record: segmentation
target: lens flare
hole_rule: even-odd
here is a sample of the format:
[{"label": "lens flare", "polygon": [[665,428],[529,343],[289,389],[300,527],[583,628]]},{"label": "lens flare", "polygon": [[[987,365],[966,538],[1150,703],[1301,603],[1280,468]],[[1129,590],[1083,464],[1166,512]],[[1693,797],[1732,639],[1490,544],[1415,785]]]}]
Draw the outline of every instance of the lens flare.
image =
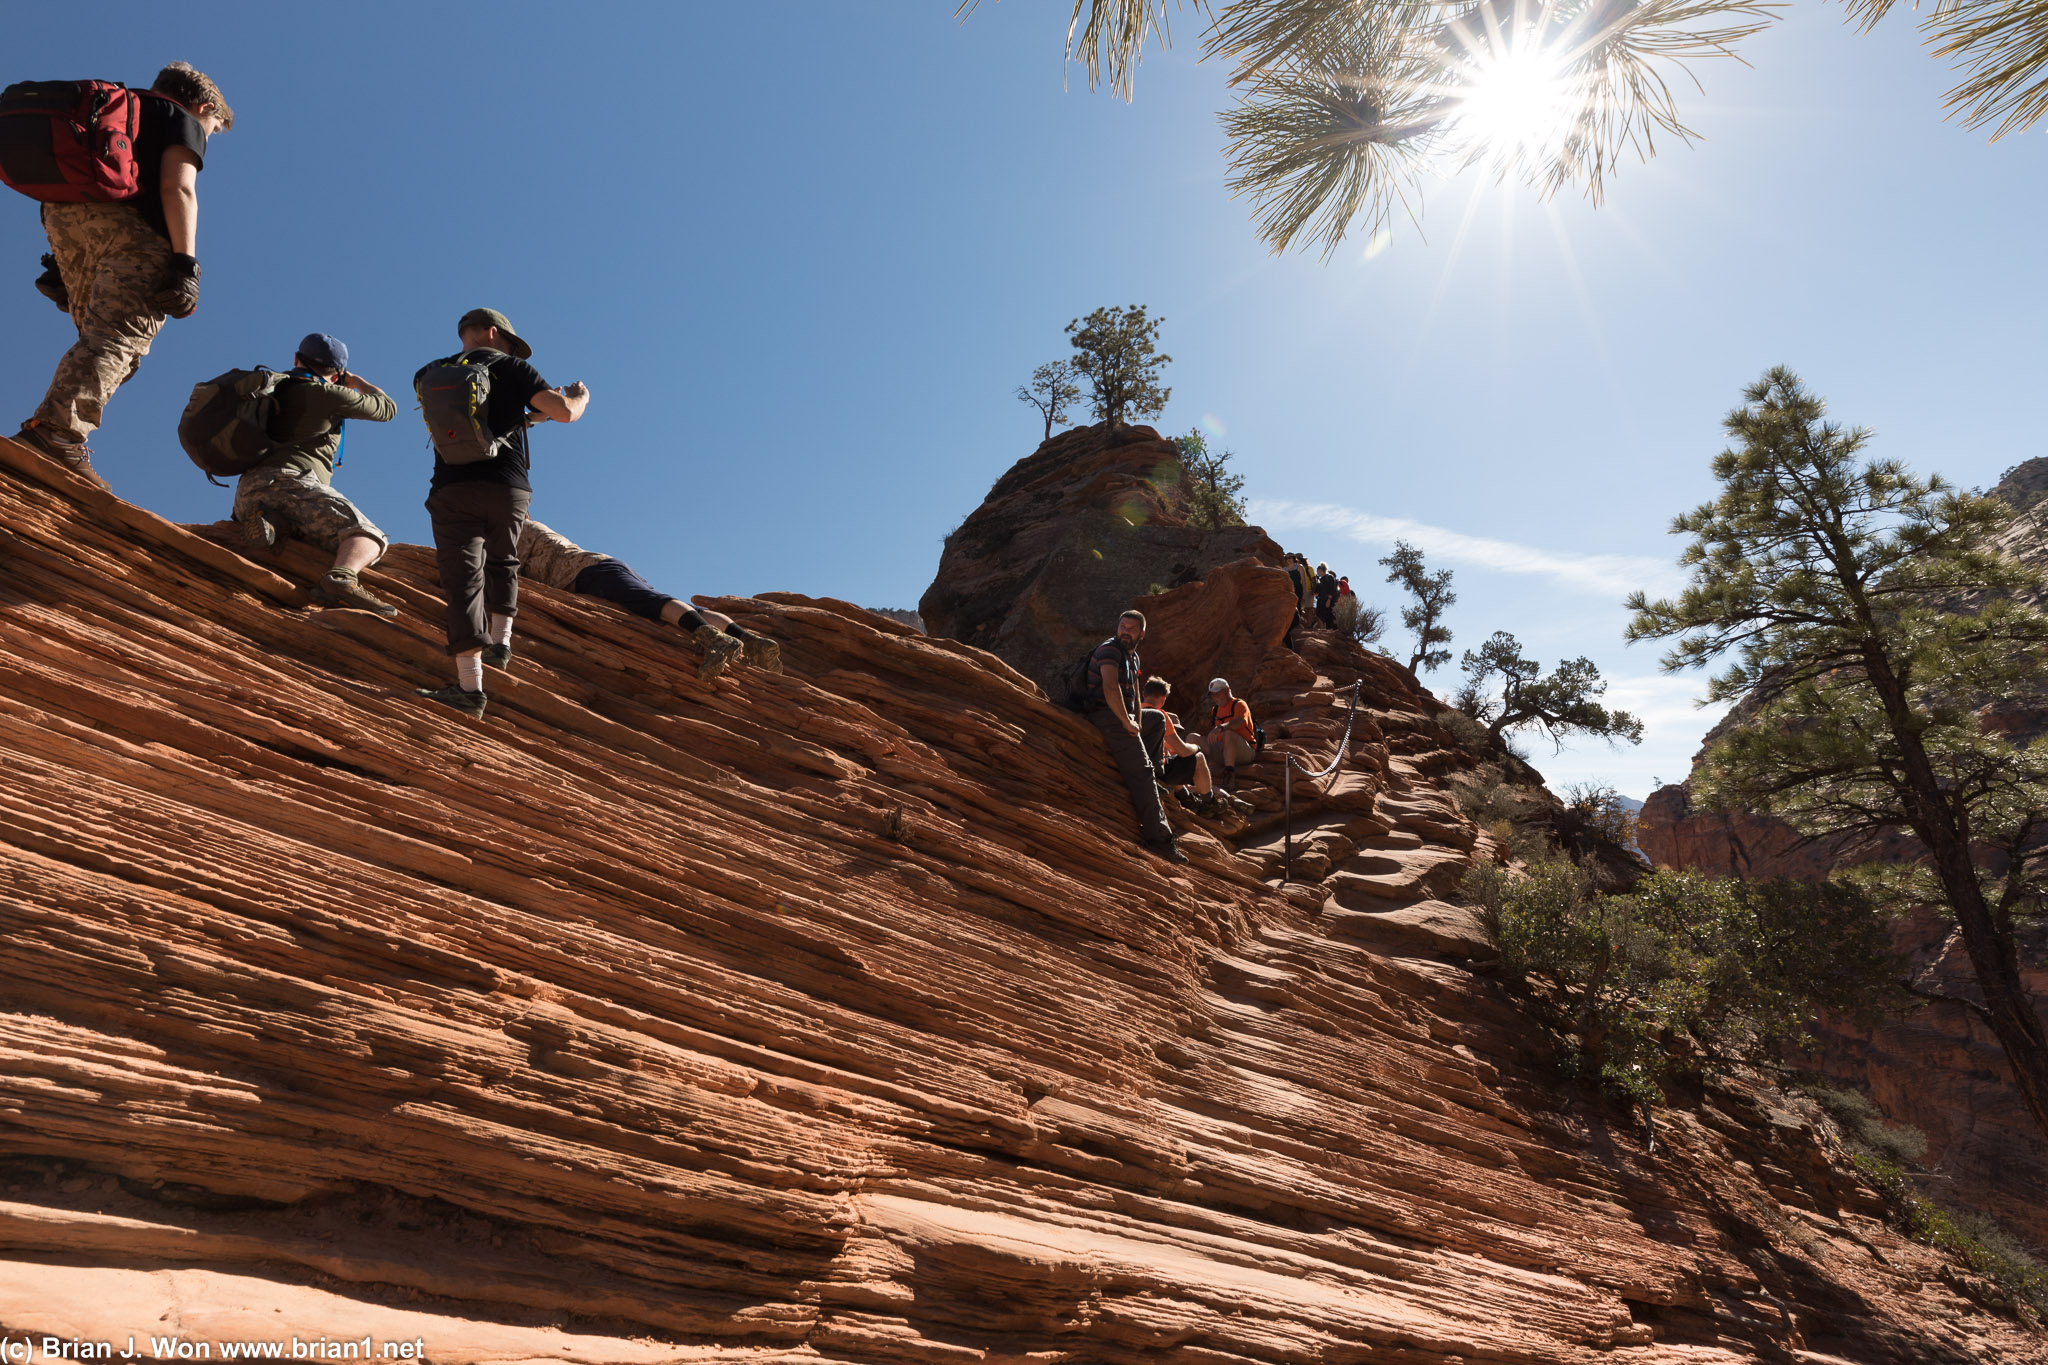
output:
[{"label": "lens flare", "polygon": [[1508,159],[1544,154],[1561,142],[1570,125],[1576,106],[1572,82],[1565,76],[1559,56],[1533,43],[1479,55],[1465,67],[1465,79],[1458,89],[1457,127],[1475,147]]}]

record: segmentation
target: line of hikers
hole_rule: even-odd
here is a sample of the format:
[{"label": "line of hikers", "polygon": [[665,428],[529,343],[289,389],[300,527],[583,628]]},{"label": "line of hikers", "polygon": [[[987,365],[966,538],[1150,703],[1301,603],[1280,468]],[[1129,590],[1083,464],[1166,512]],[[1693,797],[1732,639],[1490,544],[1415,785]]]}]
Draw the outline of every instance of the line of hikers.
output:
[{"label": "line of hikers", "polygon": [[1188,862],[1165,815],[1162,781],[1188,809],[1210,817],[1249,814],[1252,808],[1234,795],[1236,768],[1253,762],[1264,742],[1246,701],[1235,697],[1227,680],[1215,677],[1208,688],[1214,715],[1211,728],[1196,742],[1165,708],[1172,687],[1164,678],[1143,676],[1138,648],[1148,628],[1143,613],[1134,609],[1120,615],[1115,634],[1078,661],[1068,678],[1068,705],[1081,712],[1100,731],[1129,791],[1145,847],[1173,863]]},{"label": "line of hikers", "polygon": [[[211,135],[233,127],[233,114],[213,81],[185,63],[171,63],[145,92],[103,81],[21,82],[0,91],[0,181],[39,201],[49,244],[35,287],[72,318],[79,338],[61,359],[45,397],[14,439],[104,489],[87,444],[114,392],[135,374],[167,317],[190,317],[199,303],[197,180]],[[528,427],[540,421],[579,421],[591,396],[582,382],[552,388],[529,362],[531,348],[496,309],[473,309],[457,322],[461,351],[425,366],[414,379],[436,455],[428,498],[455,682],[417,693],[479,718],[488,704],[482,669],[510,667],[520,572],[553,586],[601,598],[690,634],[704,653],[698,676],[709,680],[736,657],[772,672],[782,670],[777,642],[657,591],[617,559],[585,550],[527,516],[531,495]],[[398,409],[387,393],[348,370],[348,348],[332,335],[312,333],[300,342],[288,371],[235,371],[197,387],[178,434],[197,464],[211,473],[238,473],[233,515],[253,549],[270,548],[280,532],[334,552],[333,567],[308,589],[316,604],[395,616],[398,610],[361,586],[360,574],[382,560],[389,538],[333,485],[350,419],[390,422]]]}]

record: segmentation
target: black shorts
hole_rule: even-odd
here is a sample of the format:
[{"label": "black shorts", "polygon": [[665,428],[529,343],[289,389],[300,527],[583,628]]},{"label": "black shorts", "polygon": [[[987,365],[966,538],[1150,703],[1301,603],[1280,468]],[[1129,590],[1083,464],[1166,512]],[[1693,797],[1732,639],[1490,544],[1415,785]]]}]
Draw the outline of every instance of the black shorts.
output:
[{"label": "black shorts", "polygon": [[1161,780],[1168,786],[1177,786],[1191,783],[1194,779],[1198,758],[1197,754],[1168,759],[1161,769]]}]

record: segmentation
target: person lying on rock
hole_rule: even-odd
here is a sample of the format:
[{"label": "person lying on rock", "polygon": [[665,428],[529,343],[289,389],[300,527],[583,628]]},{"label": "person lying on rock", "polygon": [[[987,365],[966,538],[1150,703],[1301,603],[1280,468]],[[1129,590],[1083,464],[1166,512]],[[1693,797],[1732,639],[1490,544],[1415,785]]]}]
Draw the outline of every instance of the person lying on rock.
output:
[{"label": "person lying on rock", "polygon": [[419,695],[480,719],[489,700],[483,689],[483,650],[494,642],[508,642],[517,607],[518,545],[531,497],[528,431],[533,413],[548,421],[571,423],[581,419],[591,396],[581,382],[553,389],[528,361],[533,351],[501,311],[478,307],[457,321],[462,352],[422,367],[414,383],[437,455],[427,504],[446,604],[447,651],[454,661],[455,682],[447,687],[416,689]]},{"label": "person lying on rock", "polygon": [[1222,768],[1224,789],[1234,791],[1236,766],[1252,764],[1256,756],[1256,730],[1248,705],[1233,695],[1229,683],[1224,678],[1214,678],[1208,686],[1214,714],[1212,727],[1201,742],[1212,766]]},{"label": "person lying on rock", "polygon": [[1207,756],[1180,731],[1173,716],[1164,709],[1172,688],[1168,681],[1156,676],[1145,679],[1141,689],[1140,738],[1163,783],[1178,796],[1191,785],[1193,794],[1182,802],[1198,813],[1217,819],[1233,813],[1236,803],[1219,797],[1214,788]]},{"label": "person lying on rock", "polygon": [[1137,647],[1145,635],[1146,621],[1142,613],[1132,609],[1121,614],[1115,635],[1098,646],[1086,660],[1082,680],[1085,691],[1080,699],[1082,712],[1100,732],[1123,777],[1140,824],[1144,847],[1173,863],[1186,863],[1188,857],[1176,847],[1174,832],[1165,817],[1155,769],[1144,745],[1137,715],[1137,682],[1141,668]]},{"label": "person lying on rock", "polygon": [[[639,616],[679,628],[694,639],[705,655],[697,673],[706,681],[718,675],[735,656],[744,653],[744,662],[770,672],[781,673],[780,646],[774,639],[739,626],[722,613],[696,609],[675,598],[658,592],[630,567],[613,557],[585,550],[540,522],[528,520],[518,540],[521,575],[555,588],[610,601]],[[485,664],[506,668],[512,656],[509,619],[502,640],[495,635],[482,654]]]},{"label": "person lying on rock", "polygon": [[235,489],[233,516],[253,549],[268,549],[280,533],[334,553],[333,568],[307,589],[316,605],[367,610],[389,618],[398,610],[361,586],[358,574],[379,562],[388,547],[388,537],[332,485],[342,459],[347,419],[386,423],[396,415],[396,403],[377,386],[348,371],[347,345],[331,335],[314,332],[300,342],[290,370],[275,388],[276,412],[270,428],[276,443],[269,457],[240,476]]}]

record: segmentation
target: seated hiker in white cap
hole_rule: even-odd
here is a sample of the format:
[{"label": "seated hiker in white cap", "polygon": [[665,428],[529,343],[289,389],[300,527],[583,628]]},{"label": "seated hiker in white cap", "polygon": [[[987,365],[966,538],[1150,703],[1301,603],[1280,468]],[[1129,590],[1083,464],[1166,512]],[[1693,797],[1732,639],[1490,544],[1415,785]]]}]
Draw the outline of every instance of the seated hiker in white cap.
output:
[{"label": "seated hiker in white cap", "polygon": [[1213,768],[1221,768],[1223,785],[1227,789],[1233,789],[1236,766],[1253,763],[1256,756],[1254,723],[1248,705],[1233,695],[1228,681],[1220,677],[1212,680],[1208,689],[1215,712],[1213,726],[1203,739],[1203,748]]},{"label": "seated hiker in white cap", "polygon": [[348,371],[348,348],[332,335],[314,333],[301,340],[291,369],[275,388],[276,414],[270,429],[276,441],[272,454],[238,478],[232,514],[253,548],[270,548],[280,533],[335,553],[332,570],[309,586],[309,598],[322,606],[368,610],[388,618],[398,610],[359,585],[360,572],[377,564],[388,547],[388,537],[331,484],[342,459],[347,419],[386,422],[396,416],[396,402],[374,385]]},{"label": "seated hiker in white cap", "polygon": [[[698,676],[707,680],[718,675],[735,656],[744,652],[744,662],[770,672],[781,672],[780,645],[773,639],[740,626],[721,613],[699,609],[656,590],[629,566],[612,557],[585,550],[542,523],[528,519],[517,543],[521,576],[563,590],[609,600],[642,617],[676,627],[692,637],[704,653]],[[495,633],[502,623],[504,639],[495,635],[483,653],[484,663],[504,669],[512,657],[509,619],[493,618],[491,625]]]}]

